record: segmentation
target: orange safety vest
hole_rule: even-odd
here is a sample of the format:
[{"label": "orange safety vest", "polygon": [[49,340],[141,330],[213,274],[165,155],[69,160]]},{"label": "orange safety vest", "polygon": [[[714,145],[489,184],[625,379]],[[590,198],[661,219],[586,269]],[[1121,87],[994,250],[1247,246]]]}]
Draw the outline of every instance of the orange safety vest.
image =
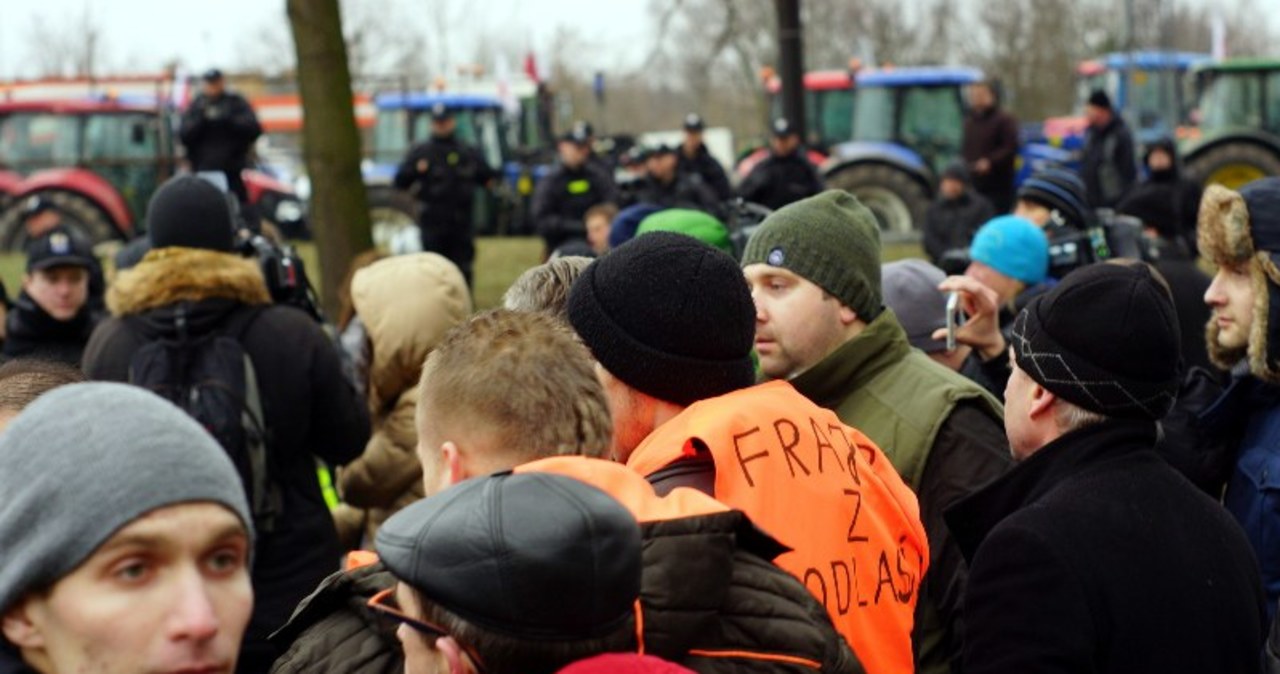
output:
[{"label": "orange safety vest", "polygon": [[745,513],[760,527],[793,550],[776,558],[775,563],[802,581],[827,610],[833,622],[870,674],[900,674],[914,671],[911,635],[919,587],[928,565],[928,545],[916,498],[878,447],[862,433],[844,425],[832,411],[818,407],[785,382],[775,381],[696,403],[652,433],[631,455],[626,465],[643,475],[650,475],[705,446],[715,460],[715,499]]}]

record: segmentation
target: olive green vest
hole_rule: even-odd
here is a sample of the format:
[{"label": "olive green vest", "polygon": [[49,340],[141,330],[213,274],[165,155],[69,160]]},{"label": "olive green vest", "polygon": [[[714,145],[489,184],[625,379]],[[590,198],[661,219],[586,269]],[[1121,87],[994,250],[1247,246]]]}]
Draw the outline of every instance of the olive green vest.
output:
[{"label": "olive green vest", "polygon": [[892,311],[886,308],[864,331],[811,368],[791,380],[796,389],[820,406],[834,410],[843,422],[863,432],[879,446],[911,489],[917,490],[933,444],[942,424],[958,402],[971,399],[981,402],[995,419],[1003,419],[1001,403],[975,383],[937,363],[909,344],[905,333]]}]

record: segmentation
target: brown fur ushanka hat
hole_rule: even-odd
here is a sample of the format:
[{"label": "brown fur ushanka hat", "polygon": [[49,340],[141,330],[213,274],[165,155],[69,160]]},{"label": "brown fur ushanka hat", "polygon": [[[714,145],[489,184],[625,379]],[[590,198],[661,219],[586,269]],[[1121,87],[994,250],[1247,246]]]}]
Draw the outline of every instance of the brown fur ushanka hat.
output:
[{"label": "brown fur ushanka hat", "polygon": [[1280,328],[1280,243],[1280,178],[1265,178],[1247,184],[1237,192],[1218,185],[1210,185],[1205,189],[1198,214],[1197,236],[1200,251],[1217,265],[1248,271],[1252,281],[1255,299],[1252,324],[1247,348],[1227,349],[1219,345],[1217,321],[1209,321],[1205,332],[1210,359],[1218,366],[1228,370],[1247,356],[1251,374],[1269,383],[1280,383],[1280,336],[1271,333]]}]

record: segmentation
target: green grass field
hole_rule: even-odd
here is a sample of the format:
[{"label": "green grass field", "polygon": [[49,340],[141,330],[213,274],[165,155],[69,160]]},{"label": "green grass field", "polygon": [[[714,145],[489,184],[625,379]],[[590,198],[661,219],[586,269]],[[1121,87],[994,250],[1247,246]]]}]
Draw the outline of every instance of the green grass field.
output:
[{"label": "green grass field", "polygon": [[[540,263],[543,245],[541,239],[534,237],[481,237],[477,242],[477,257],[475,265],[475,298],[477,309],[497,307],[504,291],[522,272]],[[16,296],[20,288],[26,258],[19,254],[0,254],[0,276],[11,297]],[[922,253],[919,245],[914,243],[891,243],[884,246],[882,260],[889,261],[910,257],[920,257]],[[313,279],[319,279],[317,256],[313,244],[298,244],[299,252],[306,263]]]}]

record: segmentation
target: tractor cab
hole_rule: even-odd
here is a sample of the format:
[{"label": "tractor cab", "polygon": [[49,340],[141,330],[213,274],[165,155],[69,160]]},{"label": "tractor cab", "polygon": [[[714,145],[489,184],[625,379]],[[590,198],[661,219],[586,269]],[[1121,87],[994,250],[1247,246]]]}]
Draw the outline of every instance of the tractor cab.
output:
[{"label": "tractor cab", "polygon": [[1188,125],[1196,99],[1194,81],[1186,74],[1197,66],[1209,62],[1211,58],[1208,54],[1165,51],[1140,51],[1108,54],[1099,58],[1082,62],[1077,69],[1077,114],[1082,115],[1085,103],[1092,92],[1098,90],[1106,92],[1116,109],[1121,112],[1138,142],[1145,145],[1161,138],[1173,138],[1180,127]]},{"label": "tractor cab", "polygon": [[851,141],[832,146],[830,158],[822,169],[829,186],[849,190],[875,214],[886,236],[909,236],[920,222],[935,188],[936,177],[947,165],[959,158],[962,146],[965,106],[964,87],[984,79],[981,72],[971,68],[933,67],[905,67],[864,70],[857,74],[854,95]]},{"label": "tractor cab", "polygon": [[[854,73],[846,70],[830,70],[805,73],[803,79],[807,135],[804,141],[808,148],[824,153],[833,145],[847,141],[851,138],[854,107]],[[781,79],[771,76],[767,81],[769,98],[770,120],[784,117],[781,93]]]},{"label": "tractor cab", "polygon": [[1198,101],[1199,127],[1183,143],[1182,149],[1190,174],[1207,183],[1218,183],[1234,188],[1261,177],[1280,175],[1280,60],[1247,58],[1207,64],[1195,70],[1195,79],[1200,93]]},{"label": "tractor cab", "polygon": [[[145,212],[147,203],[159,185],[173,173],[176,163],[173,136],[167,117],[153,108],[110,101],[78,101],[0,103],[0,169],[18,174],[25,179],[15,187],[24,195],[39,191],[48,192],[71,226],[77,227],[96,241],[129,236]],[[17,246],[15,223],[8,217],[0,219],[0,246]]]},{"label": "tractor cab", "polygon": [[915,153],[924,164],[935,173],[940,173],[946,165],[959,157],[963,140],[963,126],[965,110],[963,86],[982,80],[981,73],[973,69],[955,68],[926,68],[922,67],[868,71],[859,75],[855,96],[852,141],[866,143],[890,143]]}]

